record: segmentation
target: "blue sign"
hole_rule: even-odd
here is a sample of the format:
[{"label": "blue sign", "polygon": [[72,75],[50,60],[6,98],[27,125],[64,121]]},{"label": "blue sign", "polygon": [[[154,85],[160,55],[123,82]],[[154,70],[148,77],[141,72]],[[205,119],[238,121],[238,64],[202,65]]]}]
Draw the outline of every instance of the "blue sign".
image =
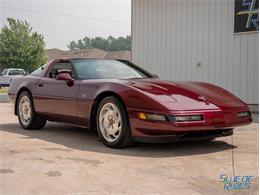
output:
[{"label": "blue sign", "polygon": [[227,191],[238,190],[249,189],[251,186],[253,178],[254,177],[250,175],[246,176],[235,176],[229,177],[224,174],[221,174],[220,176],[220,180],[219,180],[222,184],[223,185],[223,189]]}]

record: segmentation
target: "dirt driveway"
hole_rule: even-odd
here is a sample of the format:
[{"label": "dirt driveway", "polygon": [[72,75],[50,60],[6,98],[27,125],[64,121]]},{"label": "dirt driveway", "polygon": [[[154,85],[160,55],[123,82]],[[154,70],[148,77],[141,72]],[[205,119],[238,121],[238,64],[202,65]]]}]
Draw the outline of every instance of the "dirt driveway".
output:
[{"label": "dirt driveway", "polygon": [[234,174],[242,176],[253,175],[253,181],[249,190],[236,190],[235,194],[258,194],[258,124],[255,123],[245,127],[237,128],[233,137],[220,138],[214,141],[166,144],[137,144],[133,147],[119,150],[106,148],[98,139],[95,132],[64,124],[50,123],[43,130],[37,131],[25,131],[20,128],[17,119],[12,113],[13,109],[10,103],[0,103],[0,157],[1,161],[0,168],[0,194],[30,194],[35,195],[40,194],[49,195],[54,194],[83,195],[128,194],[132,195],[179,194],[234,194],[223,189],[219,175],[224,174],[230,177]]}]

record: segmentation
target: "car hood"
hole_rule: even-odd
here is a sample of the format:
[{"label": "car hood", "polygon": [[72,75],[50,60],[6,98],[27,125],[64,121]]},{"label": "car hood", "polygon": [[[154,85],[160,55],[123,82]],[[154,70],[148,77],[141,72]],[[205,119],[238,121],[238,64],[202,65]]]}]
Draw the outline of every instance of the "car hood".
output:
[{"label": "car hood", "polygon": [[196,82],[174,82],[166,81],[158,79],[131,79],[126,84],[135,88],[163,105],[170,110],[192,110],[215,109],[238,108],[245,107],[245,103],[235,96],[229,92],[217,86],[208,83]]}]

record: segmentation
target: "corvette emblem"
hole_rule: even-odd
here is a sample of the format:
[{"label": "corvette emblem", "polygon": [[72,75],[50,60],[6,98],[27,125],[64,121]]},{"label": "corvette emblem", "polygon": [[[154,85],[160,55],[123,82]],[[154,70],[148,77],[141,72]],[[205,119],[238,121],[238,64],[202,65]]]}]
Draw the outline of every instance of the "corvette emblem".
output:
[{"label": "corvette emblem", "polygon": [[203,101],[206,101],[208,99],[204,96],[200,96],[197,98]]},{"label": "corvette emblem", "polygon": [[208,106],[209,102],[209,101],[207,97],[203,96],[199,96],[198,99],[205,102],[205,104],[207,104]]}]

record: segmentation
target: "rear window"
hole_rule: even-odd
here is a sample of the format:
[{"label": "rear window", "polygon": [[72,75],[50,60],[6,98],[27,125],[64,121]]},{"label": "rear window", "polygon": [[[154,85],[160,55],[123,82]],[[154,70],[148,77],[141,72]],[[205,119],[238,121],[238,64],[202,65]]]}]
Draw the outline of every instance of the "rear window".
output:
[{"label": "rear window", "polygon": [[24,70],[16,69],[14,70],[9,70],[9,75],[25,75],[25,71]]}]

